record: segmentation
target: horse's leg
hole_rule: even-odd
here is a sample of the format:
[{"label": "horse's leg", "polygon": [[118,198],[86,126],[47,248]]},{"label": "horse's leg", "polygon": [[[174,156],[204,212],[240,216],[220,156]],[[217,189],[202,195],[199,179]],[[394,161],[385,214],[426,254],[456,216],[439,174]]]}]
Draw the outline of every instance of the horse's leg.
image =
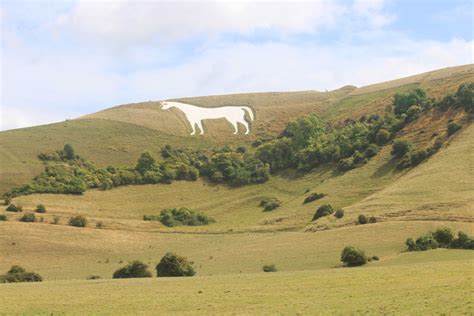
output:
[{"label": "horse's leg", "polygon": [[235,130],[233,134],[237,134],[238,132],[238,123],[234,121],[231,121],[232,126],[233,124],[234,130]]},{"label": "horse's leg", "polygon": [[200,133],[201,135],[204,134],[204,128],[203,130],[202,120],[198,120],[196,123],[201,132]]},{"label": "horse's leg", "polygon": [[245,126],[246,130],[245,134],[247,134],[245,135],[249,134],[249,123],[248,125],[247,121],[243,120],[238,122],[242,124]]},{"label": "horse's leg", "polygon": [[195,135],[196,132],[195,127],[196,122],[190,122],[192,129],[192,133],[189,135]]}]

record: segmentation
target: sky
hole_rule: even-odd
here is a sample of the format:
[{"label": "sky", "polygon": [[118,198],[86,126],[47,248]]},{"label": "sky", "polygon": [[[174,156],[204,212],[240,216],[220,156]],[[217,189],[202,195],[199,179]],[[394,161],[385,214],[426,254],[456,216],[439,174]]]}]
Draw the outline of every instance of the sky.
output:
[{"label": "sky", "polygon": [[316,90],[322,91],[336,89],[345,85],[362,86],[446,67],[473,63],[474,40],[473,2],[469,0],[429,0],[278,1],[156,1],[10,0],[0,0],[1,49],[0,56],[0,130],[5,130],[55,122],[74,118],[120,104],[192,96],[246,92]]}]

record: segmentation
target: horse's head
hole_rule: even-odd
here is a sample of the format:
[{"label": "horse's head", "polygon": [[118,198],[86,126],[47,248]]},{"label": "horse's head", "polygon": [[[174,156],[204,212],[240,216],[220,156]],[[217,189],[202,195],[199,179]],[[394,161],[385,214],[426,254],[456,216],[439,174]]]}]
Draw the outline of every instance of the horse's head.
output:
[{"label": "horse's head", "polygon": [[174,106],[170,103],[166,101],[161,101],[160,104],[161,104],[161,108],[164,110],[170,109],[170,108]]}]

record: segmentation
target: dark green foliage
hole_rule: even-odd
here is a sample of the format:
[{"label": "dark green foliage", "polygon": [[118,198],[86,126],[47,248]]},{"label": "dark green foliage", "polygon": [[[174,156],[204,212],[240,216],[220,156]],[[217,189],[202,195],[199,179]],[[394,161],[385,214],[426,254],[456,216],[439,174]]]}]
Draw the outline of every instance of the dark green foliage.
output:
[{"label": "dark green foliage", "polygon": [[417,106],[421,108],[425,104],[426,100],[426,92],[420,88],[416,88],[413,92],[409,93],[399,93],[395,94],[394,99],[394,113],[397,115],[407,114],[409,110],[412,106]]},{"label": "dark green foliage", "polygon": [[397,139],[393,144],[391,153],[394,157],[401,158],[411,150],[412,144],[410,141],[403,139]]},{"label": "dark green foliage", "polygon": [[46,213],[46,207],[42,204],[38,204],[36,208],[35,212],[40,213]]},{"label": "dark green foliage", "polygon": [[74,216],[69,219],[69,224],[70,226],[79,227],[86,227],[88,222],[87,218],[83,216],[79,215],[78,216]]},{"label": "dark green foliage", "polygon": [[4,214],[0,214],[0,221],[7,221],[7,216]]},{"label": "dark green foliage", "polygon": [[10,204],[6,209],[6,211],[11,212],[22,212],[23,210],[21,206],[17,206],[13,204]]},{"label": "dark green foliage", "polygon": [[469,249],[474,250],[474,238],[471,237],[465,233],[461,231],[458,232],[458,237],[452,240],[449,245],[449,248],[462,249]]},{"label": "dark green foliage", "polygon": [[370,144],[365,151],[365,158],[369,159],[377,155],[377,154],[379,150],[378,146],[377,146],[374,144]]},{"label": "dark green foliage", "polygon": [[148,270],[148,265],[140,261],[136,260],[117,270],[113,273],[113,277],[114,279],[119,278],[141,278],[152,277],[152,273]]},{"label": "dark green foliage", "polygon": [[434,239],[437,241],[440,247],[447,247],[451,242],[454,238],[454,234],[452,230],[450,228],[446,227],[441,227],[434,231],[433,234]]},{"label": "dark green foliage", "polygon": [[455,94],[446,95],[443,99],[435,104],[441,109],[446,110],[451,107],[462,107],[465,111],[469,113],[474,113],[473,97],[474,99],[474,83],[470,83],[468,84],[461,84]]},{"label": "dark green foliage", "polygon": [[334,216],[339,219],[343,217],[344,215],[344,211],[343,209],[339,209],[335,212]]},{"label": "dark green foliage", "polygon": [[170,252],[167,252],[161,260],[156,267],[157,275],[159,277],[173,277],[190,276],[194,276],[196,272],[195,271],[190,262],[186,258]]},{"label": "dark green foliage", "polygon": [[462,127],[454,122],[449,122],[447,128],[448,136],[450,136],[454,134],[462,128]]},{"label": "dark green foliage", "polygon": [[21,222],[35,222],[36,218],[34,213],[25,213],[20,219]]},{"label": "dark green foliage", "polygon": [[344,265],[349,267],[360,266],[366,264],[368,259],[363,251],[355,247],[351,246],[346,246],[343,250],[341,254],[341,259],[340,259],[344,264]]},{"label": "dark green foliage", "polygon": [[135,169],[143,175],[146,173],[144,172],[155,170],[157,167],[155,158],[152,155],[149,151],[144,151],[140,156],[137,162]]},{"label": "dark green foliage", "polygon": [[358,223],[360,224],[364,224],[368,223],[368,219],[366,215],[362,214],[361,213],[358,217]]},{"label": "dark green foliage", "polygon": [[73,160],[77,157],[76,156],[75,152],[73,148],[70,144],[66,144],[64,147],[62,152],[63,154],[64,159],[69,160]]},{"label": "dark green foliage", "polygon": [[317,210],[313,217],[313,221],[325,216],[332,214],[334,210],[331,204],[322,204]]},{"label": "dark green foliage", "polygon": [[261,201],[259,205],[261,207],[262,207],[265,212],[273,211],[275,209],[281,206],[281,202],[278,199],[274,198],[267,198],[262,200]]},{"label": "dark green foliage", "polygon": [[276,266],[273,264],[267,264],[269,265],[264,265],[262,268],[263,271],[266,272],[276,272],[277,270]]},{"label": "dark green foliage", "polygon": [[419,237],[418,237],[415,242],[412,238],[408,238],[405,243],[407,251],[425,251],[430,249],[434,249],[438,248],[439,245],[435,238],[434,238],[432,233],[428,233]]},{"label": "dark green foliage", "polygon": [[306,197],[303,203],[304,204],[306,204],[315,201],[324,197],[326,195],[323,193],[312,193],[307,197]]},{"label": "dark green foliage", "polygon": [[388,130],[384,129],[380,129],[376,134],[375,138],[375,142],[377,145],[382,146],[386,144],[390,139],[390,133]]},{"label": "dark green foliage", "polygon": [[6,283],[29,282],[40,282],[44,279],[38,274],[33,272],[28,272],[23,268],[17,265],[15,265],[11,267],[11,268],[6,274],[2,275],[0,275],[0,283]]},{"label": "dark green foliage", "polygon": [[213,219],[202,213],[192,211],[186,208],[170,208],[168,209],[163,209],[159,216],[155,215],[145,215],[144,218],[145,221],[160,221],[164,225],[170,227],[185,225],[186,226],[194,226],[207,225],[215,222]]}]

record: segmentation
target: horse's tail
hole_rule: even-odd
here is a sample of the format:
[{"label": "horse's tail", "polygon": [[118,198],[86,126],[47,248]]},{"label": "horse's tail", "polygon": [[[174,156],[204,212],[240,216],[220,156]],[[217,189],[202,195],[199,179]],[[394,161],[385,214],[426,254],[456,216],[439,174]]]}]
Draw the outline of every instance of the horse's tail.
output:
[{"label": "horse's tail", "polygon": [[241,106],[241,110],[242,109],[247,112],[252,122],[253,120],[254,122],[254,115],[253,110],[249,107],[245,106]]}]

